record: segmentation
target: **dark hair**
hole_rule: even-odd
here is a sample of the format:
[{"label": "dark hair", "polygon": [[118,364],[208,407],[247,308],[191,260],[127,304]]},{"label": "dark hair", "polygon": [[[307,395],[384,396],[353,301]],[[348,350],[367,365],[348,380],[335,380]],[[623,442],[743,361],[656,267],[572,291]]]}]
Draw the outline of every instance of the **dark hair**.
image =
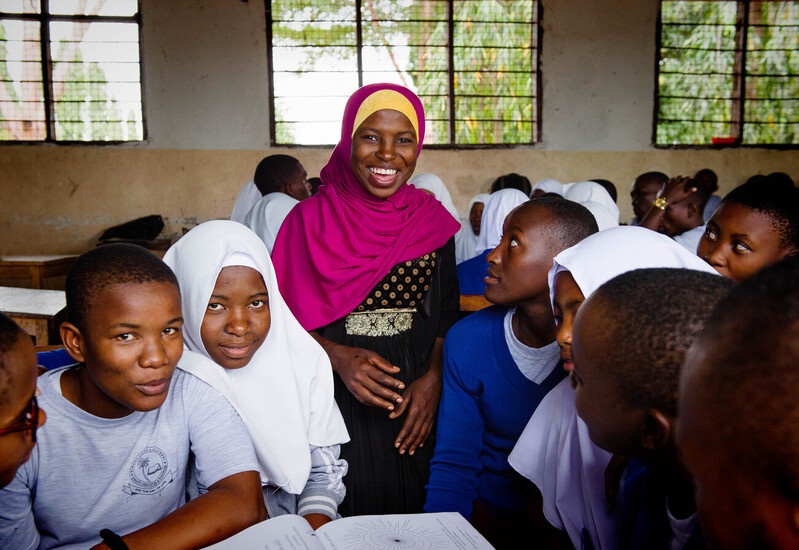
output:
[{"label": "dark hair", "polygon": [[517,189],[523,192],[529,197],[532,190],[532,185],[529,179],[525,176],[515,173],[510,173],[498,177],[492,184],[490,191],[490,194],[502,189],[511,188]]},{"label": "dark hair", "polygon": [[88,312],[95,302],[100,291],[108,287],[121,284],[157,282],[168,282],[179,288],[175,274],[162,260],[141,246],[125,243],[114,243],[99,246],[80,255],[71,266],[68,272],[65,285],[66,299],[66,319],[82,331],[86,330],[86,320]]},{"label": "dark hair", "polygon": [[712,169],[704,168],[696,172],[693,178],[700,185],[707,189],[709,196],[718,190],[718,176]]},{"label": "dark hair", "polygon": [[669,179],[669,178],[665,173],[657,171],[649,171],[639,175],[635,178],[635,182],[653,181],[661,185],[665,184]]},{"label": "dark hair", "polygon": [[614,202],[618,201],[617,200],[617,190],[615,186],[611,181],[604,179],[594,179],[589,180],[599,184],[606,189],[608,193]]},{"label": "dark hair", "polygon": [[726,297],[718,303],[694,345],[702,361],[690,383],[701,384],[703,421],[709,428],[707,435],[715,448],[722,450],[723,464],[732,465],[754,484],[768,483],[773,489],[794,501],[799,500],[799,401],[796,397],[799,393],[799,256],[789,256],[735,285]]},{"label": "dark hair", "polygon": [[551,230],[547,236],[558,251],[564,250],[576,244],[588,236],[598,232],[598,225],[595,217],[586,207],[578,203],[559,196],[552,197],[542,196],[526,202],[516,208],[524,208],[532,206],[541,207],[553,214],[550,223]]},{"label": "dark hair", "polygon": [[793,246],[799,248],[799,190],[792,185],[770,182],[769,176],[755,176],[732,190],[722,199],[722,203],[735,203],[765,215],[771,220],[771,228],[778,234],[780,247],[784,249]]},{"label": "dark hair", "polygon": [[20,334],[27,334],[13,320],[4,314],[0,312],[0,405],[5,405],[10,400],[10,384],[11,374],[8,370],[5,356],[16,344],[19,338]]},{"label": "dark hair", "polygon": [[254,183],[263,196],[273,192],[280,192],[284,191],[289,181],[296,176],[302,167],[300,161],[293,156],[282,154],[276,154],[265,157],[261,160],[256,168],[253,179]]},{"label": "dark hair", "polygon": [[311,194],[313,195],[317,193],[318,191],[319,186],[323,183],[320,177],[310,177],[312,178],[308,178],[308,183],[310,184],[311,188]]},{"label": "dark hair", "polygon": [[593,329],[599,337],[605,351],[601,360],[609,371],[625,402],[636,408],[653,408],[673,416],[677,415],[677,398],[680,372],[687,351],[708,318],[714,306],[733,284],[729,279],[707,272],[677,268],[648,268],[630,271],[613,278],[602,285],[588,298],[603,314]]}]

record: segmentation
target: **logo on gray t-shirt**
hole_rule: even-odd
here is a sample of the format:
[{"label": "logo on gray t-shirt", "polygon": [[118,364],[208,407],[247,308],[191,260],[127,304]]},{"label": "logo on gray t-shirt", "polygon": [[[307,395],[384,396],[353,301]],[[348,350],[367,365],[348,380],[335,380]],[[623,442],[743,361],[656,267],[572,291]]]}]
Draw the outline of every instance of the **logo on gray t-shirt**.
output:
[{"label": "logo on gray t-shirt", "polygon": [[163,489],[174,481],[175,472],[169,470],[167,455],[158,447],[147,447],[135,457],[130,466],[129,473],[131,484],[123,486],[123,491],[131,495],[140,494],[150,495],[160,493]]}]

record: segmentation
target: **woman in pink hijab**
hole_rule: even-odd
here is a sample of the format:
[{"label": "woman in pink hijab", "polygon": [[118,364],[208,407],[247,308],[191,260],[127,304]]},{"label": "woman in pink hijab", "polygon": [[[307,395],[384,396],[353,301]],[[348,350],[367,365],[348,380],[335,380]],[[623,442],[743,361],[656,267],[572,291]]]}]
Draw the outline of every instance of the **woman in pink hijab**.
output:
[{"label": "woman in pink hijab", "polygon": [[407,183],[414,170],[424,136],[424,110],[418,97],[406,88],[389,83],[363,86],[350,97],[344,111],[341,138],[320,176],[324,184],[317,194],[293,207],[278,233],[272,256],[281,292],[298,321],[325,347],[335,372],[336,398],[352,440],[341,447],[341,457],[348,461],[347,495],[339,510],[342,515],[422,512],[434,433],[435,414],[440,396],[443,338],[457,318],[459,291],[456,277],[454,238],[460,226],[435,197]]}]

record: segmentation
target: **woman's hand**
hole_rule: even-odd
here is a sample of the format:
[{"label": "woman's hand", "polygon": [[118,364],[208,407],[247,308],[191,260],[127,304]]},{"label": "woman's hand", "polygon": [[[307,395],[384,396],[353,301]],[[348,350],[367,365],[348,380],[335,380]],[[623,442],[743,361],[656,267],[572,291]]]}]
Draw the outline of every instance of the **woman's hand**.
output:
[{"label": "woman's hand", "polygon": [[348,389],[358,401],[365,405],[382,408],[391,411],[395,411],[395,405],[403,403],[403,397],[398,392],[405,388],[404,382],[389,375],[397,373],[401,370],[377,354],[366,349],[351,347],[335,343],[312,332],[312,334],[326,351],[331,361],[333,369],[340,377]]}]

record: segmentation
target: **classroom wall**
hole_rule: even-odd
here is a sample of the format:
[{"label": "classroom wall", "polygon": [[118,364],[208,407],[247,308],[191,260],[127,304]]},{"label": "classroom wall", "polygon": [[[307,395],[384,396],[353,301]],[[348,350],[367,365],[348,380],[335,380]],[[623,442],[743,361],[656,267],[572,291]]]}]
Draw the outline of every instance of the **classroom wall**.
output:
[{"label": "classroom wall", "polygon": [[[104,228],[144,215],[161,214],[166,220],[165,236],[177,238],[183,230],[208,219],[228,216],[237,194],[263,155],[288,152],[301,160],[311,176],[318,175],[332,148],[269,148],[264,1],[142,0],[142,35],[147,141],[137,144],[114,146],[0,145],[0,181],[5,197],[0,203],[0,254],[81,252],[93,246]],[[765,149],[655,149],[652,145],[656,3],[621,0],[609,4],[600,0],[543,0],[541,142],[535,146],[510,149],[425,150],[416,170],[438,173],[450,189],[456,206],[463,211],[472,195],[486,191],[495,177],[515,170],[534,181],[548,176],[566,182],[605,177],[618,187],[622,222],[633,217],[627,193],[635,175],[651,170],[688,175],[705,166],[719,173],[722,194],[755,173],[783,171],[799,180],[799,153]]]}]

